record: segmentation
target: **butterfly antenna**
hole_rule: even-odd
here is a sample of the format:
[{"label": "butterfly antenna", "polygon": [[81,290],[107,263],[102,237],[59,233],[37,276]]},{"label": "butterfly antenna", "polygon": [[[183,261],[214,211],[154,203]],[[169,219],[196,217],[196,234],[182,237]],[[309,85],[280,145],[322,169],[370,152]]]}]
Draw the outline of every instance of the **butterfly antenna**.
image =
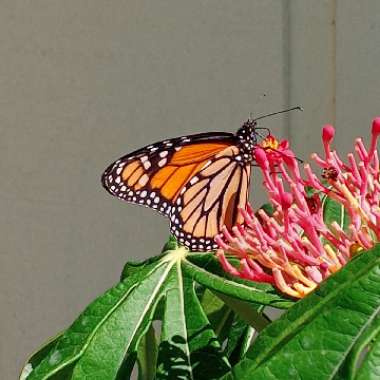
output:
[{"label": "butterfly antenna", "polygon": [[303,108],[301,106],[298,106],[294,107],[280,111],[272,113],[258,117],[252,120],[255,121],[268,117],[279,114],[284,113],[286,113],[295,110],[303,111]]},{"label": "butterfly antenna", "polygon": [[[270,130],[269,128],[257,127],[255,129],[255,133],[260,137],[263,139],[264,139],[270,135]],[[266,136],[265,136],[261,133],[257,131],[260,131],[263,130],[266,132]]]}]

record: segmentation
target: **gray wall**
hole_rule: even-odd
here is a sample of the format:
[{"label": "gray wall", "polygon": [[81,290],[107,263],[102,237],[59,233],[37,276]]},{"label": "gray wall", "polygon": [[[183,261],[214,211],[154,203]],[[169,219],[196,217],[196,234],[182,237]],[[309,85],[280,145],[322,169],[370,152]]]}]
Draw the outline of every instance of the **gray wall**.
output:
[{"label": "gray wall", "polygon": [[[45,340],[68,325],[93,298],[115,283],[126,260],[144,258],[157,253],[168,235],[166,220],[147,209],[124,204],[107,195],[100,186],[99,177],[106,165],[122,154],[144,145],[170,136],[214,130],[235,131],[251,112],[257,115],[278,110],[289,105],[303,104],[305,112],[265,120],[262,125],[270,127],[276,135],[289,137],[301,158],[320,147],[319,137],[321,123],[332,122],[338,126],[338,145],[345,150],[349,148],[355,135],[367,134],[370,119],[380,112],[380,1],[245,0],[162,1],[120,0],[107,1],[95,0],[0,0],[0,189],[0,357],[0,378],[6,380],[15,378],[25,358]],[[259,205],[262,196],[253,196],[254,205]]]}]

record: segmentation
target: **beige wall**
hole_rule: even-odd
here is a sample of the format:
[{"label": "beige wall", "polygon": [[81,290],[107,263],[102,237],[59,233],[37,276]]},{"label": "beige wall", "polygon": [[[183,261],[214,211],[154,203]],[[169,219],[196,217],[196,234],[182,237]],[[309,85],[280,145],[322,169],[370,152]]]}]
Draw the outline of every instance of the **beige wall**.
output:
[{"label": "beige wall", "polygon": [[279,135],[290,137],[301,157],[319,148],[319,126],[325,122],[337,122],[339,132],[338,145],[348,150],[354,136],[367,133],[369,120],[380,111],[380,1],[245,0],[161,1],[121,0],[0,0],[0,199],[0,379],[14,379],[24,360],[40,343],[66,326],[93,298],[116,282],[124,262],[130,259],[142,259],[158,252],[167,235],[167,221],[149,210],[121,203],[104,193],[99,182],[100,174],[107,164],[122,154],[144,145],[170,136],[214,130],[233,131],[253,112],[257,115],[277,110],[289,105],[302,104],[306,112],[266,120],[263,124]]}]

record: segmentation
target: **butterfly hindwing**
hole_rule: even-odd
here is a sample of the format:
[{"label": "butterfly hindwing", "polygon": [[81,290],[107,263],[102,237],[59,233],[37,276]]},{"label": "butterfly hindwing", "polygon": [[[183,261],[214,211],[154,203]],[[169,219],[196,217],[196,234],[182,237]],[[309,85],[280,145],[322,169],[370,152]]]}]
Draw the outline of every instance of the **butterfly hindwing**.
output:
[{"label": "butterfly hindwing", "polygon": [[240,154],[239,149],[235,146],[230,146],[217,154],[186,184],[171,211],[170,216],[171,231],[179,241],[193,250],[210,250],[217,247],[213,240],[214,236],[219,233],[224,224],[229,228],[239,222],[238,207],[245,207],[247,201],[250,171],[250,165],[246,165],[238,158]]}]

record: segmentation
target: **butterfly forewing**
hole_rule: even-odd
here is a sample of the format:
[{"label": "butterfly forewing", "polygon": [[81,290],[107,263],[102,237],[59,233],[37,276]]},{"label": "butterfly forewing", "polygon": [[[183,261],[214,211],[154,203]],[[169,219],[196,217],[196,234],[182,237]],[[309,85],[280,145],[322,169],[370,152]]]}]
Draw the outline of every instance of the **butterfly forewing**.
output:
[{"label": "butterfly forewing", "polygon": [[205,133],[196,135],[180,137],[153,144],[126,155],[109,166],[105,171],[102,177],[102,185],[113,195],[128,202],[144,205],[156,210],[161,213],[168,214],[175,199],[186,183],[201,167],[203,163],[209,158],[232,143],[233,135],[228,133]]}]

